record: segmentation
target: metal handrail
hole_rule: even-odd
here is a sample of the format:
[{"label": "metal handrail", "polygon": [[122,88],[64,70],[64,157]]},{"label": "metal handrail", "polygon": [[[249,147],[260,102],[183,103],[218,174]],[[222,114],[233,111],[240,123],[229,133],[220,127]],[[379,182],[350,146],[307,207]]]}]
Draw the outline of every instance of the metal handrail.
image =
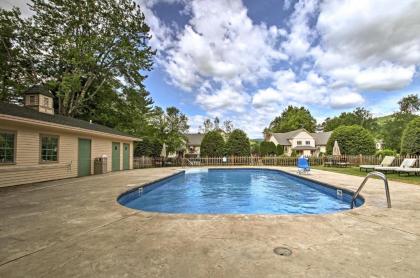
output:
[{"label": "metal handrail", "polygon": [[386,197],[387,199],[388,208],[391,208],[391,202],[389,190],[388,181],[385,175],[385,174],[382,173],[377,171],[369,172],[361,184],[358,189],[354,194],[352,198],[351,205],[351,209],[355,208],[354,207],[355,201],[361,191],[366,183],[368,179],[374,176],[378,177],[384,181]]}]

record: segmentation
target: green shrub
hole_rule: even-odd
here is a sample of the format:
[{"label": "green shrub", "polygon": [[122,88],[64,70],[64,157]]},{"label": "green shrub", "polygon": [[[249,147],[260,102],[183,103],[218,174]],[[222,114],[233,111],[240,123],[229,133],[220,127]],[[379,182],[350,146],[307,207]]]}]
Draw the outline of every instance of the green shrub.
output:
[{"label": "green shrub", "polygon": [[237,156],[249,156],[250,154],[250,144],[249,139],[245,132],[239,129],[234,129],[231,133],[226,143],[226,152],[228,155]]},{"label": "green shrub", "polygon": [[403,154],[418,155],[420,154],[420,117],[417,117],[408,123],[407,126],[404,131],[403,134],[401,142],[401,153]]},{"label": "green shrub", "polygon": [[389,149],[382,149],[384,150],[380,150],[376,152],[376,156],[382,156],[380,157],[389,156],[395,156],[397,154],[396,151]]},{"label": "green shrub", "polygon": [[200,155],[203,157],[219,157],[224,155],[225,151],[225,143],[223,138],[219,131],[208,131],[210,132],[206,133],[202,141],[200,148]]},{"label": "green shrub", "polygon": [[360,154],[369,155],[375,154],[375,142],[373,137],[369,131],[360,126],[356,125],[350,126],[341,126],[335,129],[332,134],[327,144],[327,153],[332,155],[333,146],[335,141],[337,141],[339,145],[341,154],[352,155],[356,155]]},{"label": "green shrub", "polygon": [[279,144],[276,148],[277,148],[277,155],[279,155],[279,156],[284,154],[284,147],[283,146]]},{"label": "green shrub", "polygon": [[260,150],[261,156],[265,156],[276,155],[277,151],[276,146],[273,142],[269,142],[266,141],[262,142],[261,143]]},{"label": "green shrub", "polygon": [[251,144],[251,154],[256,155],[260,155],[260,144],[258,143],[253,143],[255,144]]}]

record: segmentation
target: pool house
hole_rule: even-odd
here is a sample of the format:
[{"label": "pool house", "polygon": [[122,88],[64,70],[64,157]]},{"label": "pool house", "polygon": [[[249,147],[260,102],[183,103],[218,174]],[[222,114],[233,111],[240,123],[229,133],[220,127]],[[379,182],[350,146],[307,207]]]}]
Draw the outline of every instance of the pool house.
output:
[{"label": "pool house", "polygon": [[74,177],[105,173],[112,171],[128,170],[133,168],[133,142],[141,140],[140,139],[105,126],[69,117],[54,114],[52,94],[42,86],[34,86],[25,92],[24,99],[24,106],[4,103],[0,103],[0,187]]}]

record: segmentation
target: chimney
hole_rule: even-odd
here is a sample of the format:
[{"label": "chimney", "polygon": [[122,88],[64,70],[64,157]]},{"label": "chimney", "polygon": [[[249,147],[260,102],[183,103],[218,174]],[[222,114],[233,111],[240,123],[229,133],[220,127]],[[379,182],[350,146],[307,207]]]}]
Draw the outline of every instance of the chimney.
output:
[{"label": "chimney", "polygon": [[272,134],[268,129],[266,129],[263,131],[264,141],[269,141]]},{"label": "chimney", "polygon": [[53,100],[53,96],[49,91],[48,89],[41,85],[35,85],[30,88],[24,92],[24,106],[38,111],[39,112],[54,115]]}]

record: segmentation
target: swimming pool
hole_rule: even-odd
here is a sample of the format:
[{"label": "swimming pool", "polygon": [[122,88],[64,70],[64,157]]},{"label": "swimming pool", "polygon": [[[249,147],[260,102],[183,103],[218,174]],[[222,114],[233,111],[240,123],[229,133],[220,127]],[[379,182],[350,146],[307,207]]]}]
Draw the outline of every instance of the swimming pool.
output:
[{"label": "swimming pool", "polygon": [[[316,182],[280,171],[271,169],[192,169],[140,188],[131,191],[122,195],[118,199],[119,203],[130,208],[153,212],[200,214],[315,214],[330,213],[350,209],[351,192]],[[364,202],[363,198],[358,198],[355,206],[360,206]]]}]

